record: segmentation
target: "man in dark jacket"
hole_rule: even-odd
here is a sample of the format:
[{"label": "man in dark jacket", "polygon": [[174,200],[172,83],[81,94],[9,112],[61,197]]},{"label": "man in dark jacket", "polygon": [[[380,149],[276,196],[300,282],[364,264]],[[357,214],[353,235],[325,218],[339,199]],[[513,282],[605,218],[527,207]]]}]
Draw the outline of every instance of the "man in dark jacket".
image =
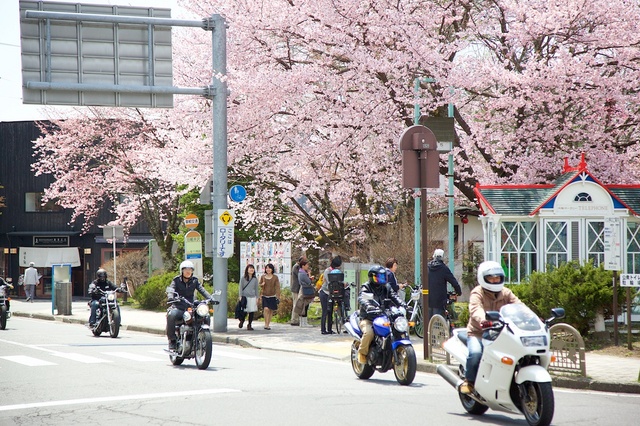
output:
[{"label": "man in dark jacket", "polygon": [[443,261],[444,250],[440,249],[435,249],[433,256],[433,260],[429,262],[428,266],[429,298],[429,317],[437,314],[445,316],[445,306],[448,296],[448,288],[447,283],[450,283],[459,297],[463,293],[458,282],[450,270]]},{"label": "man in dark jacket", "polygon": [[88,292],[91,296],[90,309],[91,309],[90,313],[89,326],[94,328],[96,319],[96,312],[99,306],[99,300],[104,296],[98,289],[103,291],[112,290],[118,290],[117,286],[107,279],[107,271],[101,268],[96,273],[97,280],[95,280],[89,285]]},{"label": "man in dark jacket", "polygon": [[[200,293],[208,300],[212,297],[193,274],[195,269],[192,261],[184,260],[180,266],[181,274],[175,277],[169,286],[172,292],[168,292],[168,300],[175,299],[177,295],[185,298],[191,303],[193,303],[196,289]],[[175,334],[175,329],[176,321],[182,317],[187,307],[186,303],[181,301],[173,304],[172,308],[167,315],[167,324],[166,331],[169,342],[169,350],[175,350],[177,337]]]},{"label": "man in dark jacket", "polygon": [[374,336],[374,332],[372,324],[374,319],[383,314],[384,300],[389,299],[397,306],[405,306],[404,302],[387,282],[387,269],[379,265],[376,265],[369,269],[368,275],[369,281],[363,285],[360,290],[359,300],[360,306],[360,321],[359,325],[362,332],[362,337],[358,351],[358,362],[362,364],[366,364],[370,346]]}]

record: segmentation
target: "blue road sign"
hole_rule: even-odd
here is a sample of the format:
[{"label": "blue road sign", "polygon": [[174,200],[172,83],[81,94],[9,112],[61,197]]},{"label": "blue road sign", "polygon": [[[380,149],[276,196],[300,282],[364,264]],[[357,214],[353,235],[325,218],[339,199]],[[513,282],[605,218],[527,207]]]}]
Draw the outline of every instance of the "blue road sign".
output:
[{"label": "blue road sign", "polygon": [[239,185],[235,185],[230,188],[229,193],[231,199],[235,202],[242,202],[246,197],[246,190],[243,186]]}]

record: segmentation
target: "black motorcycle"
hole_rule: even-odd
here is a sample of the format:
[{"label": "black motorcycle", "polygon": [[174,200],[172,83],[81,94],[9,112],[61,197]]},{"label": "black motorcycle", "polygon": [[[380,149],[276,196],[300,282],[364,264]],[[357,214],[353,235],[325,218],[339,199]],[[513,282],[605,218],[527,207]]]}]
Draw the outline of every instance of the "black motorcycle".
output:
[{"label": "black motorcycle", "polygon": [[11,278],[7,278],[6,281],[1,279],[0,280],[3,284],[0,285],[0,330],[5,330],[7,321],[11,316],[10,307],[10,303],[9,290],[13,289],[12,280]]},{"label": "black motorcycle", "polygon": [[96,318],[95,325],[90,328],[94,336],[98,337],[104,332],[109,332],[111,338],[118,338],[121,323],[120,310],[118,304],[117,293],[126,293],[127,289],[124,287],[120,287],[116,290],[103,290],[95,286],[90,292],[97,292],[102,295],[98,301],[99,305],[96,311]]},{"label": "black motorcycle", "polygon": [[[175,350],[164,349],[169,353],[170,360],[173,365],[181,365],[185,359],[195,358],[197,368],[201,370],[207,369],[211,361],[212,351],[212,337],[210,327],[210,315],[213,311],[209,304],[216,305],[221,302],[212,299],[204,300],[197,300],[192,303],[185,298],[180,296],[169,287],[167,291],[170,306],[167,311],[167,315],[170,312],[174,304],[181,302],[187,305],[182,318],[177,320],[175,331],[177,337]],[[218,290],[213,295],[220,295],[222,291]]]}]

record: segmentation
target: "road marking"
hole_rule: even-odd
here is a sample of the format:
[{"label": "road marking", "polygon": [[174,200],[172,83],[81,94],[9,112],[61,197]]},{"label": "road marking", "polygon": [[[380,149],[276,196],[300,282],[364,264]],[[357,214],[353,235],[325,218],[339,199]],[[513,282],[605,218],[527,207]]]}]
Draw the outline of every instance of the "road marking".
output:
[{"label": "road marking", "polygon": [[79,362],[88,364],[107,363],[111,363],[112,361],[76,353],[52,352],[51,355]]},{"label": "road marking", "polygon": [[103,354],[123,358],[129,360],[144,362],[155,362],[164,361],[157,358],[150,357],[133,353],[123,352],[103,352]]},{"label": "road marking", "polygon": [[27,409],[68,405],[93,404],[120,401],[147,400],[165,398],[170,398],[191,396],[200,395],[207,395],[224,393],[241,392],[239,389],[210,389],[176,392],[168,392],[148,394],[126,395],[115,396],[95,398],[87,398],[67,400],[38,402],[0,406],[0,411],[6,411]]},{"label": "road marking", "polygon": [[28,366],[38,366],[53,365],[57,365],[54,363],[26,356],[2,356],[0,358],[17,363]]}]

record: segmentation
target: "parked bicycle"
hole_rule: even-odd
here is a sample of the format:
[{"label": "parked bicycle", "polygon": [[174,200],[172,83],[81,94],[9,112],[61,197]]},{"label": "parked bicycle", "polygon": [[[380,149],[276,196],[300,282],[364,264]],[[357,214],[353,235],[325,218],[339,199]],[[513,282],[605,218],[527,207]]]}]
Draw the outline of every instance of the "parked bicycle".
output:
[{"label": "parked bicycle", "polygon": [[407,308],[407,317],[416,336],[420,338],[424,338],[424,325],[422,303],[422,293],[420,287],[413,287],[407,283],[406,286],[410,291],[410,299]]},{"label": "parked bicycle", "polygon": [[453,336],[453,331],[455,327],[455,320],[458,318],[455,314],[455,306],[454,304],[457,300],[458,295],[454,292],[449,291],[447,294],[447,299],[445,303],[444,310],[444,314],[445,312],[444,318],[449,330],[449,336]]},{"label": "parked bicycle", "polygon": [[348,309],[346,304],[349,303],[349,292],[347,291],[351,286],[355,286],[354,282],[346,286],[344,282],[344,273],[328,273],[329,281],[329,298],[333,308],[333,322],[336,332],[340,334],[347,331],[344,328],[344,324],[348,319],[347,313]]}]

